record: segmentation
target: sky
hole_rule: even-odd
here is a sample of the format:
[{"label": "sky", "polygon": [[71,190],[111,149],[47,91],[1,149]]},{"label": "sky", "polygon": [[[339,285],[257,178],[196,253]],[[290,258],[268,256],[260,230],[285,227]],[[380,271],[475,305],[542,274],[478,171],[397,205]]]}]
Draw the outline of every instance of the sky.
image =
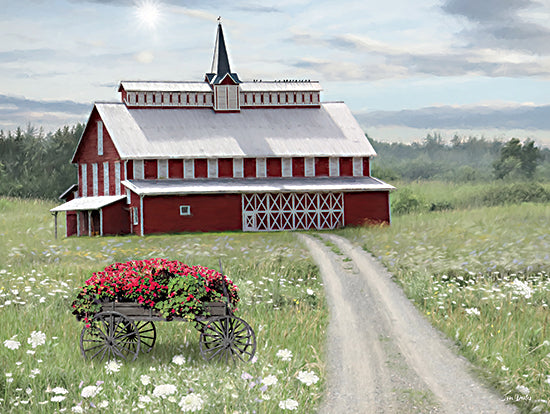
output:
[{"label": "sky", "polygon": [[117,86],[121,80],[148,80],[201,81],[210,70],[218,20],[221,15],[232,70],[244,80],[310,79],[321,81],[323,101],[345,101],[369,136],[379,140],[408,142],[421,140],[427,133],[439,132],[445,139],[454,135],[504,139],[514,137],[534,139],[539,145],[550,146],[550,0],[282,0],[276,1],[222,0],[0,0],[0,129],[7,131],[30,123],[47,131],[86,120],[95,101],[120,101]]}]

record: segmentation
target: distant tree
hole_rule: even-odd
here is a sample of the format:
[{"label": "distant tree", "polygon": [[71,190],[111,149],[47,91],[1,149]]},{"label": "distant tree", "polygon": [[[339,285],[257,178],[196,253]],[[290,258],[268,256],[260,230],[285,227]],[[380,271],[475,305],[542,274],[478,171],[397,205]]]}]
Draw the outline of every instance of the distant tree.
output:
[{"label": "distant tree", "polygon": [[528,140],[522,144],[518,138],[513,138],[501,148],[500,156],[493,164],[493,168],[494,174],[497,179],[501,179],[511,175],[516,175],[531,179],[535,172],[538,162],[541,157],[540,149],[534,145],[533,140]]}]

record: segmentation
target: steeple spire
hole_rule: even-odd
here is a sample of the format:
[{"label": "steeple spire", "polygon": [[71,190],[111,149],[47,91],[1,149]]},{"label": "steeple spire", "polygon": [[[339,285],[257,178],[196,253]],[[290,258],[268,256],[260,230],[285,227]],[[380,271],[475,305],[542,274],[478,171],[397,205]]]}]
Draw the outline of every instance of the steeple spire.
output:
[{"label": "steeple spire", "polygon": [[236,73],[231,73],[230,65],[221,22],[221,16],[218,19],[218,26],[211,71],[207,76],[208,81],[213,84],[220,83],[228,74],[235,83],[241,83]]}]

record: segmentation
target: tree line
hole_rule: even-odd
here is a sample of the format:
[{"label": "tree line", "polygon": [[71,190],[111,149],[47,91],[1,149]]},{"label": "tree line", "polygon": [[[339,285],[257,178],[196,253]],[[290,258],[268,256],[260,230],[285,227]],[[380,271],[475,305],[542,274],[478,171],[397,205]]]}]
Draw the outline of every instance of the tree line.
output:
[{"label": "tree line", "polygon": [[[524,142],[514,138],[506,142],[474,137],[465,138],[456,136],[449,142],[445,142],[439,134],[430,134],[421,141],[411,144],[382,142],[369,138],[378,154],[372,161],[372,176],[391,182],[397,180],[444,180],[466,182],[499,179],[514,180],[521,179],[550,181],[550,149],[539,149],[530,139]],[[21,128],[6,133],[0,129],[0,196],[8,196],[30,198],[55,199],[73,184],[77,182],[75,166],[70,163],[78,142],[84,130],[85,124],[63,127],[54,132],[45,133],[29,124],[25,129]]]},{"label": "tree line", "polygon": [[5,132],[0,129],[0,196],[9,196],[27,198],[56,199],[76,181],[76,167],[70,163],[78,142],[84,129],[84,125],[65,126],[52,133],[46,133],[41,129],[37,129],[30,124],[24,129],[19,127],[14,131]]},{"label": "tree line", "polygon": [[537,147],[531,139],[522,142],[515,137],[507,141],[489,140],[483,138],[454,136],[448,143],[437,133],[428,135],[421,141],[410,144],[382,142],[369,138],[378,155],[373,158],[371,172],[373,176],[390,182],[398,180],[408,181],[423,180],[438,180],[460,182],[472,182],[489,181],[502,179],[510,181],[525,180],[550,181],[550,149]]}]

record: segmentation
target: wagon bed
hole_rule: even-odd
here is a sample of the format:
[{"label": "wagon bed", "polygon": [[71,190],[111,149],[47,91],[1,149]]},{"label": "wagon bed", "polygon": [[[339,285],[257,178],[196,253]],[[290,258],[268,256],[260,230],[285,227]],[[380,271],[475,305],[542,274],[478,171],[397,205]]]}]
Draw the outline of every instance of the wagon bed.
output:
[{"label": "wagon bed", "polygon": [[[145,353],[150,352],[156,341],[156,331],[155,322],[172,321],[188,321],[189,319],[178,317],[168,319],[152,308],[147,308],[136,302],[102,302],[101,311],[94,316],[89,326],[85,326],[82,330],[80,340],[80,348],[84,357],[91,360],[96,358],[100,360],[118,358],[135,360],[141,351]],[[209,302],[204,304],[206,312],[204,315],[195,315],[194,320],[200,332],[199,347],[202,357],[206,360],[231,361],[241,361],[248,362],[253,358],[256,348],[256,340],[254,331],[246,321],[233,315],[229,306],[224,302]]]}]

